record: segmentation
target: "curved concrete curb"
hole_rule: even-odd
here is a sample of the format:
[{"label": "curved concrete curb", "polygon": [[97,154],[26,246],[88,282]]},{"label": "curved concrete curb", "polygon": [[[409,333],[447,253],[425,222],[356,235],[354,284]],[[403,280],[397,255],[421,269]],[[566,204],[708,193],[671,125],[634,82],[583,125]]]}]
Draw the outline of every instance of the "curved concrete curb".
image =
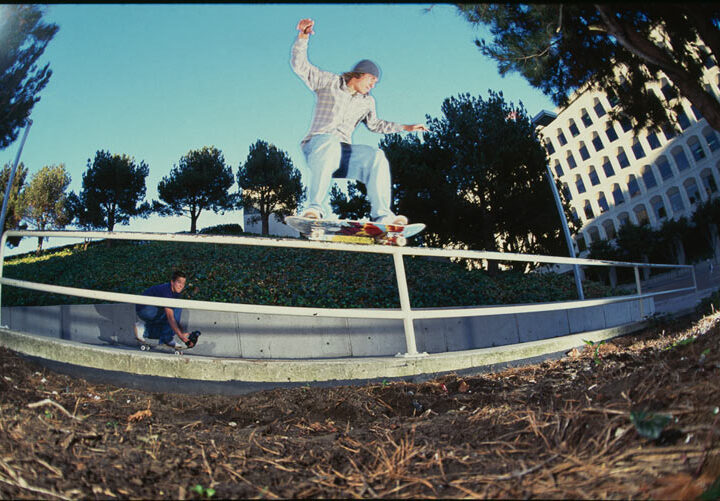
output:
[{"label": "curved concrete curb", "polygon": [[465,371],[530,359],[546,358],[583,345],[585,340],[597,342],[637,331],[645,326],[647,322],[639,322],[596,331],[498,347],[434,354],[415,357],[380,357],[301,360],[256,360],[188,355],[178,356],[171,353],[148,352],[116,346],[98,346],[19,332],[0,328],[0,345],[33,358],[74,366],[126,374],[130,376],[151,376],[200,382],[225,382],[252,383],[264,387],[303,383],[352,382],[420,376],[430,376],[442,373]]}]

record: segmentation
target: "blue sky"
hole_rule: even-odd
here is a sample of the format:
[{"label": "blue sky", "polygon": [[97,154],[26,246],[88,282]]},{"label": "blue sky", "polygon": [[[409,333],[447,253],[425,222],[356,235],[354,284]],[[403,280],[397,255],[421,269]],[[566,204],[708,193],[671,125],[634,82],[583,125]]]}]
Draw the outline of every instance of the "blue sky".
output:
[{"label": "blue sky", "polygon": [[[309,127],[314,97],[290,68],[289,57],[299,18],[315,19],[315,35],[310,37],[309,59],[322,69],[339,73],[350,69],[359,59],[372,59],[382,68],[381,80],[372,92],[376,99],[379,118],[406,123],[424,123],[426,115],[438,118],[444,98],[467,92],[487,98],[488,89],[502,92],[508,102],[522,101],[531,116],[543,109],[554,109],[550,100],[516,74],[500,77],[495,62],[483,57],[473,42],[487,35],[465,21],[453,5],[437,4],[424,13],[429,4],[243,4],[49,5],[44,18],[61,27],[42,58],[51,65],[53,75],[31,115],[33,123],[20,160],[29,168],[29,176],[46,165],[65,164],[72,178],[70,189],[79,193],[87,162],[100,149],[128,155],[148,164],[147,200],[157,199],[157,184],[189,150],[213,145],[220,149],[234,172],[246,160],[250,145],[260,138],[286,151],[302,173],[306,167],[298,144]],[[171,232],[190,230],[190,220],[185,217],[137,219],[115,230]],[[203,212],[197,228],[226,223],[241,223],[239,211],[218,215]],[[359,126],[353,142],[377,145],[381,137]],[[0,164],[13,163],[20,140],[0,152]],[[36,239],[25,239],[19,248],[6,253],[26,252],[35,248]]]}]

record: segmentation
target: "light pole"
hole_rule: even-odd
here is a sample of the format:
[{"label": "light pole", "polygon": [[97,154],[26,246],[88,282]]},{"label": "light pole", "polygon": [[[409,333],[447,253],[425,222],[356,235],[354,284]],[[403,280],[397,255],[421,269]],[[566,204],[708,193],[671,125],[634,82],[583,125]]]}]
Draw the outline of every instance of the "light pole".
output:
[{"label": "light pole", "polygon": [[8,183],[5,192],[2,208],[0,215],[0,233],[4,233],[4,226],[9,198],[15,174],[23,148],[30,128],[32,124],[32,120],[28,120],[27,126],[26,126],[22,140],[9,176]]},{"label": "light pole", "polygon": [[[549,165],[546,165],[547,175],[555,200],[556,205],[560,218],[570,256],[570,257],[575,258],[576,256],[567,221],[556,185]],[[573,265],[575,281],[579,299],[584,301],[584,294],[581,281],[579,264]]]}]

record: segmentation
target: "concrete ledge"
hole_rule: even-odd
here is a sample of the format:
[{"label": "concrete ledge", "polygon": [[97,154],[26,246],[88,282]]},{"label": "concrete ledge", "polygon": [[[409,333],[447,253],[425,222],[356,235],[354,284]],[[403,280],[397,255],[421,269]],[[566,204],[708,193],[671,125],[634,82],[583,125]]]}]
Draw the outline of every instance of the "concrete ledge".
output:
[{"label": "concrete ledge", "polygon": [[[407,351],[403,322],[395,319],[311,317],[288,315],[219,312],[185,309],[181,321],[187,331],[200,330],[204,335],[192,354],[220,358],[305,360],[377,357],[390,357]],[[622,302],[549,311],[414,320],[417,351],[434,354],[460,352],[535,341],[608,328],[643,321],[655,311],[653,298],[637,299],[632,298]],[[137,347],[132,326],[136,319],[133,305],[118,303],[51,306],[2,307],[2,322],[8,329],[97,346]]]},{"label": "concrete ledge", "polygon": [[0,329],[0,344],[22,354],[44,360],[75,366],[127,374],[210,382],[256,383],[265,387],[279,386],[289,383],[313,383],[317,382],[375,380],[381,378],[396,378],[462,371],[512,362],[518,360],[545,357],[583,345],[585,340],[597,342],[630,333],[645,327],[645,321],[600,330],[497,347],[434,354],[417,357],[383,357],[322,359],[308,360],[219,358],[195,355],[178,356],[170,353],[147,352],[115,346],[99,346],[5,329]]}]

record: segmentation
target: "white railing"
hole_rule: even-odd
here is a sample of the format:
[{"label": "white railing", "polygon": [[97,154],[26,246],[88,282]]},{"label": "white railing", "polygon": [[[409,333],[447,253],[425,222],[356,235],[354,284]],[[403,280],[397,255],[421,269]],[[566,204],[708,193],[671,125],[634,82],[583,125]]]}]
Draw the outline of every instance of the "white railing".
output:
[{"label": "white railing", "polygon": [[[116,302],[215,311],[243,313],[258,313],[320,317],[403,319],[407,353],[400,356],[420,356],[425,354],[418,353],[413,323],[413,319],[447,318],[547,311],[594,306],[645,298],[660,295],[698,290],[694,267],[686,265],[636,263],[538,255],[506,253],[485,251],[332,243],[280,238],[158,233],[79,231],[38,231],[11,230],[4,232],[0,241],[0,306],[2,285],[6,285],[47,292]],[[33,237],[56,237],[82,239],[105,239],[204,243],[294,248],[389,254],[393,256],[401,309],[346,308],[342,309],[261,305],[149,297],[141,295],[100,291],[12,279],[3,277],[4,253],[7,238],[12,236]],[[637,294],[607,298],[534,304],[416,309],[411,308],[403,258],[410,255],[419,256],[475,259],[597,266],[607,266],[634,267]],[[639,268],[670,268],[691,270],[693,286],[651,293],[642,293]]]}]

